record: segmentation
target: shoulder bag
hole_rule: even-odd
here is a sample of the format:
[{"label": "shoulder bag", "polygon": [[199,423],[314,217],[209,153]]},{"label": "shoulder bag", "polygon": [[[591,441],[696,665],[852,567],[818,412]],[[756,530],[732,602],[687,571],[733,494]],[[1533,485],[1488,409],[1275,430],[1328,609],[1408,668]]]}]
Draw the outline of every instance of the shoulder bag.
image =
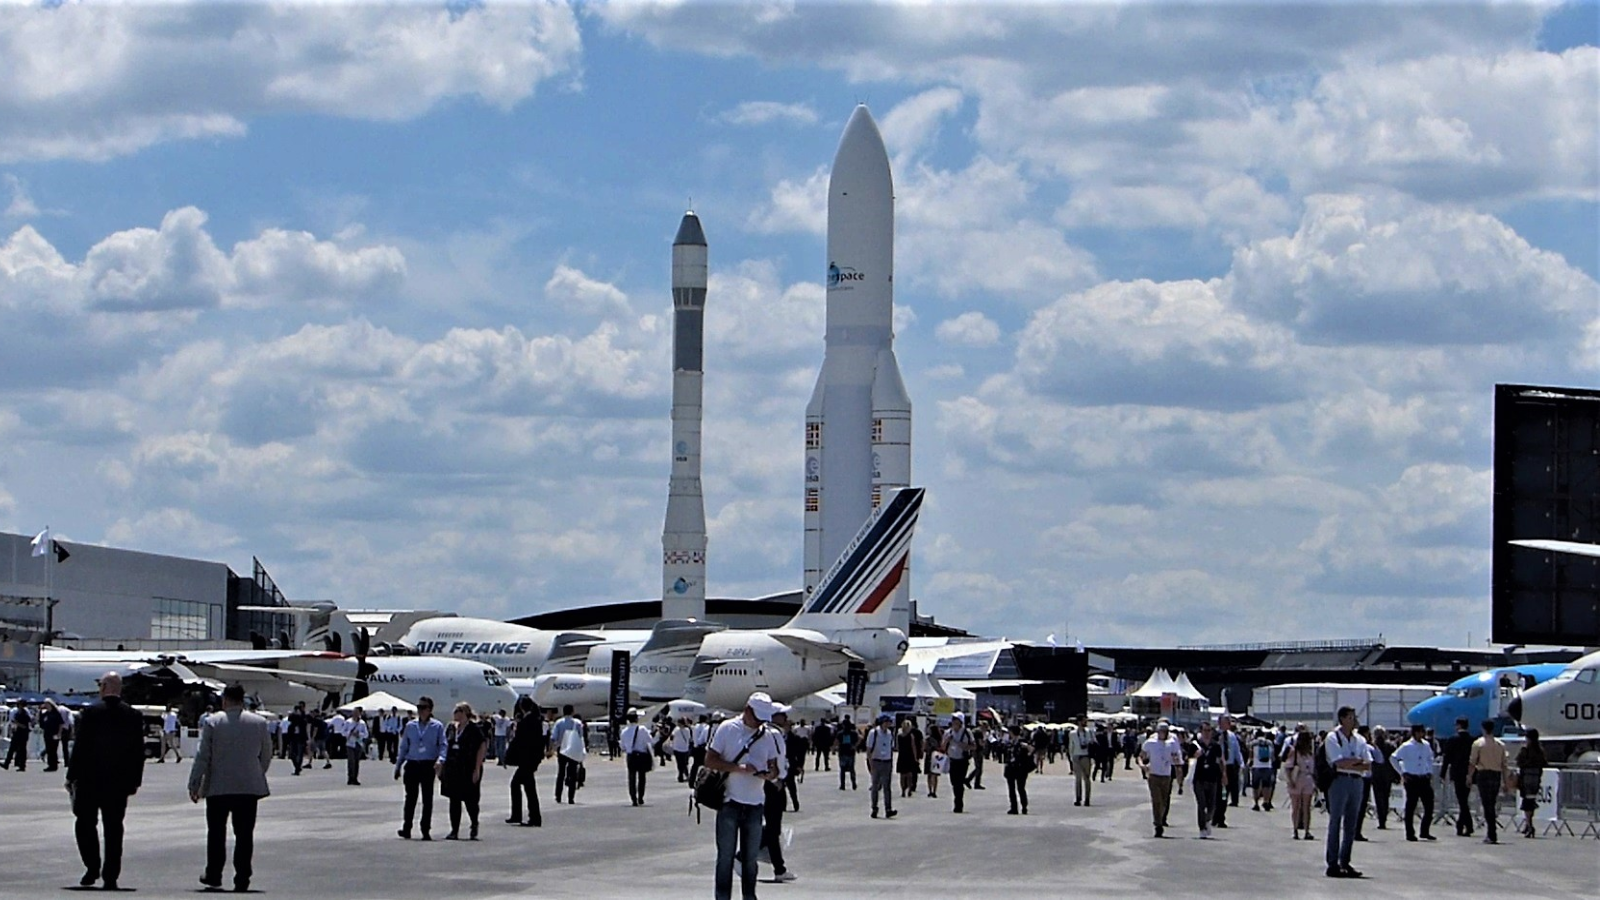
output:
[{"label": "shoulder bag", "polygon": [[[720,810],[725,804],[728,779],[731,773],[723,771],[715,771],[703,765],[698,771],[693,786],[693,796],[696,804],[715,810]],[[760,726],[740,751],[729,763],[736,766],[765,732],[764,726]]]}]

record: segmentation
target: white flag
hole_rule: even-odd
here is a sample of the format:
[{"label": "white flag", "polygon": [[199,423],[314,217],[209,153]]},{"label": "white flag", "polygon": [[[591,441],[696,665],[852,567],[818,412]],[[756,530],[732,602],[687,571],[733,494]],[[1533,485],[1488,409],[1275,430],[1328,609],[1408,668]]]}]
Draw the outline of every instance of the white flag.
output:
[{"label": "white flag", "polygon": [[31,557],[37,557],[45,556],[50,551],[50,547],[52,542],[48,526],[33,538],[31,544]]}]

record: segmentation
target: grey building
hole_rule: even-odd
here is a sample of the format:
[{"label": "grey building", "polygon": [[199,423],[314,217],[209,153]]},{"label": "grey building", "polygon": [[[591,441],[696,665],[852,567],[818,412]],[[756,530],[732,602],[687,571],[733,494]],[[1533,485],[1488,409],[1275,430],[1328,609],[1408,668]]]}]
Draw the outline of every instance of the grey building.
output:
[{"label": "grey building", "polygon": [[58,562],[54,555],[32,556],[31,536],[0,532],[0,681],[15,689],[30,689],[37,684],[37,645],[46,642],[61,646],[106,649],[117,647],[156,649],[169,642],[189,646],[250,640],[252,630],[270,639],[294,627],[289,615],[240,612],[239,606],[288,605],[258,561],[250,578],[239,577],[224,563],[175,557],[57,540],[68,556]]}]

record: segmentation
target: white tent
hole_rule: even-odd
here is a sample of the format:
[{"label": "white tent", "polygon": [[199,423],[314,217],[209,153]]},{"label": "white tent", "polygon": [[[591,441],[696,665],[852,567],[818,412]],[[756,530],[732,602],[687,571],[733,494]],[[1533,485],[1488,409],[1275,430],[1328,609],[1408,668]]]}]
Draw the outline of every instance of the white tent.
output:
[{"label": "white tent", "polygon": [[1158,699],[1164,695],[1180,693],[1178,687],[1166,670],[1158,667],[1142,686],[1128,695],[1130,697],[1153,698]]},{"label": "white tent", "polygon": [[395,707],[402,713],[414,714],[417,710],[416,705],[386,692],[375,692],[359,700],[351,701],[340,705],[339,712],[348,712],[359,706],[366,712],[370,714],[385,711]]},{"label": "white tent", "polygon": [[1196,700],[1209,701],[1206,696],[1195,688],[1186,673],[1180,673],[1175,683],[1173,692],[1182,698]]},{"label": "white tent", "polygon": [[888,680],[876,688],[877,696],[894,696],[924,698],[948,698],[964,701],[976,700],[976,695],[957,683],[938,678],[927,672],[908,672],[901,677]]}]

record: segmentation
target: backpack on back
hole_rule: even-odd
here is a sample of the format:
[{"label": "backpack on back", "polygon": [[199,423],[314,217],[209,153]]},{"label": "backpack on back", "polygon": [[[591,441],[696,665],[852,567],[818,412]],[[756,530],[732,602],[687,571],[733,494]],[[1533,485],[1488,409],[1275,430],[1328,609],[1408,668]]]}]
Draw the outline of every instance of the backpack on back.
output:
[{"label": "backpack on back", "polygon": [[1335,767],[1327,760],[1326,746],[1317,746],[1314,756],[1314,781],[1316,789],[1320,792],[1325,793],[1330,789],[1337,772]]}]

